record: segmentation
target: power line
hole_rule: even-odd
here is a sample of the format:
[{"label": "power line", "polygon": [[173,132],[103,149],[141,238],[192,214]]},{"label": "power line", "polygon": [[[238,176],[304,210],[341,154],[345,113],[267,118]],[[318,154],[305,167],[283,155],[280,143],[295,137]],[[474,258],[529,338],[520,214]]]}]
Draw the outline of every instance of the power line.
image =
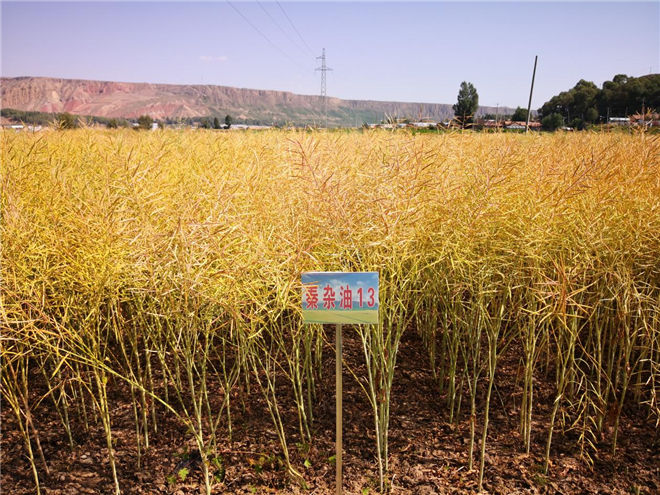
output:
[{"label": "power line", "polygon": [[251,25],[253,29],[254,29],[271,45],[284,56],[303,70],[307,72],[309,69],[304,67],[290,57],[276,45],[255,26],[245,15],[232,4],[230,0],[226,0],[229,5],[240,14],[243,19]]},{"label": "power line", "polygon": [[[301,48],[286,32],[280,25],[272,16],[261,3],[257,0],[257,2],[261,8],[282,32],[305,56],[311,56]],[[312,55],[311,58],[315,58]]]},{"label": "power line", "polygon": [[286,13],[281,5],[278,0],[276,0],[276,2],[288,20],[291,25],[305,45],[308,49],[312,57],[319,58],[317,57],[316,57],[313,51],[306,42],[289,17]]}]

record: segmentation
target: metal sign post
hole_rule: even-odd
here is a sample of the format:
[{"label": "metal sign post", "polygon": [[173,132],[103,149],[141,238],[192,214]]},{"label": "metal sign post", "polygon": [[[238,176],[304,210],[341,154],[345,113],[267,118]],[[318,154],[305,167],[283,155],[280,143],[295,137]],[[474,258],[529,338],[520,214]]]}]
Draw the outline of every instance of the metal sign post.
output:
[{"label": "metal sign post", "polygon": [[341,495],[342,491],[342,447],[343,443],[342,434],[342,428],[343,422],[342,418],[343,400],[342,371],[342,324],[337,324],[336,327],[336,495]]},{"label": "metal sign post", "polygon": [[342,406],[343,402],[342,371],[342,324],[378,324],[379,294],[379,276],[377,272],[307,272],[302,274],[303,295],[302,302],[303,323],[336,323],[336,458],[336,495],[342,495]]}]

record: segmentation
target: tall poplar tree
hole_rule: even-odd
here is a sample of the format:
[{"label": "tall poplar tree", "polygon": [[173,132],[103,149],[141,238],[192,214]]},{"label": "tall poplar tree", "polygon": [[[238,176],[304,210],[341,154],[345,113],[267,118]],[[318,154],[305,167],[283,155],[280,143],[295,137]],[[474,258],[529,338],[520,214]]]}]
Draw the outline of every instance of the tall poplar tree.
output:
[{"label": "tall poplar tree", "polygon": [[457,103],[452,107],[454,111],[455,117],[460,123],[463,128],[474,123],[474,118],[478,109],[478,94],[476,88],[470,83],[465,81],[461,83],[458,95]]}]

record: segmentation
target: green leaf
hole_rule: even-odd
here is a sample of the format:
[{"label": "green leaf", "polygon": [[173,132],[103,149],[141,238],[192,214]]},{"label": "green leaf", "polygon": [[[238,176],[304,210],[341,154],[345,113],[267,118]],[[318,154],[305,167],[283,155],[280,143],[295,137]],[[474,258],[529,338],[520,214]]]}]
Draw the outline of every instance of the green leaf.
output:
[{"label": "green leaf", "polygon": [[306,459],[305,458],[304,465],[306,468],[310,468],[312,465],[310,461],[308,460],[310,459]]},{"label": "green leaf", "polygon": [[183,469],[179,470],[178,475],[181,480],[181,481],[185,481],[186,478],[189,473],[190,472],[188,468],[181,468]]},{"label": "green leaf", "polygon": [[217,472],[214,475],[214,477],[218,483],[224,481],[225,476],[226,472],[223,459],[220,455],[219,457],[214,457],[211,461],[213,465],[217,468]]}]

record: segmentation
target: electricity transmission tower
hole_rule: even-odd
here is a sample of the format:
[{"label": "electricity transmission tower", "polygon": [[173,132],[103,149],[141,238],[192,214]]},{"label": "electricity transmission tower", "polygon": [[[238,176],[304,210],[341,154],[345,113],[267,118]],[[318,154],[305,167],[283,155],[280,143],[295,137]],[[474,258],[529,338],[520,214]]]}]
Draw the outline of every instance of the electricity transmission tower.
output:
[{"label": "electricity transmission tower", "polygon": [[325,48],[323,48],[322,56],[316,57],[317,59],[321,59],[321,67],[314,70],[321,71],[321,96],[323,99],[325,115],[325,127],[327,130],[327,106],[326,83],[326,71],[333,71],[326,66]]}]

